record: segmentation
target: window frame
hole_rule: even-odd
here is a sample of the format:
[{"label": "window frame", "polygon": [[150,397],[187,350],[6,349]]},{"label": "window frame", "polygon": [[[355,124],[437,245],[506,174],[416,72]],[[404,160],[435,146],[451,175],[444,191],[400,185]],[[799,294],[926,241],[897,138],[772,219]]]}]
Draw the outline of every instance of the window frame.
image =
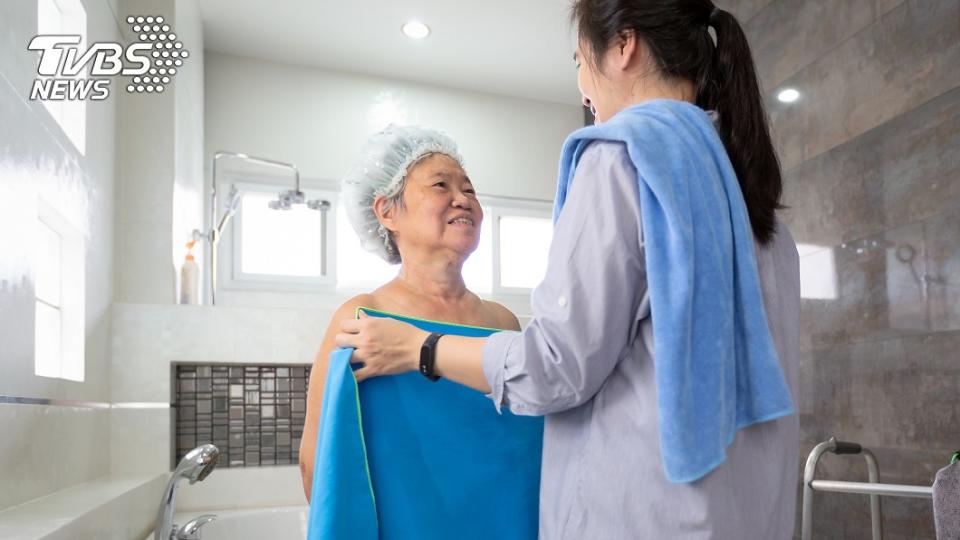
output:
[{"label": "window frame", "polygon": [[[326,250],[326,274],[319,277],[296,276],[250,273],[242,271],[242,240],[243,236],[242,207],[238,209],[227,229],[230,238],[222,238],[220,243],[229,245],[229,253],[221,252],[221,260],[230,261],[219,269],[221,287],[226,290],[236,291],[299,292],[313,292],[317,293],[334,292],[336,284],[337,271],[336,264],[336,217],[334,213],[339,200],[339,192],[317,186],[300,186],[308,200],[319,199],[330,201],[332,207],[327,211],[325,237],[322,241],[321,248]],[[246,173],[232,172],[226,174],[222,189],[227,193],[235,186],[242,194],[251,192],[277,194],[293,187],[288,183],[259,181],[266,175],[251,175]],[[265,177],[273,178],[272,174]]]},{"label": "window frame", "polygon": [[526,288],[520,287],[504,287],[501,283],[501,269],[500,218],[505,216],[510,217],[522,217],[546,219],[552,221],[553,203],[548,201],[489,196],[479,198],[481,205],[489,209],[489,214],[483,219],[491,224],[492,256],[492,276],[493,280],[491,296],[495,298],[506,298],[528,296],[535,287]]},{"label": "window frame", "polygon": [[[45,226],[59,237],[59,268],[55,269],[59,283],[59,305],[54,306],[48,301],[37,296],[35,282],[34,299],[34,306],[41,303],[59,310],[59,331],[60,348],[55,370],[49,371],[39,369],[36,343],[40,338],[40,329],[36,327],[36,314],[34,318],[34,375],[41,377],[83,382],[85,375],[85,344],[86,322],[85,299],[85,240],[82,234],[58,211],[43,199],[38,197],[36,224]],[[35,266],[35,277],[40,274]]]},{"label": "window frame", "polygon": [[[81,0],[38,0],[37,5],[37,35],[47,34],[52,35],[80,35],[77,59],[86,50],[88,41],[87,12]],[[41,100],[41,104],[80,155],[86,155],[87,107],[86,100]],[[53,77],[37,76],[41,79],[85,78],[89,72],[89,66],[84,66],[77,75],[70,77],[62,75]],[[45,4],[56,11],[56,20],[44,20]],[[38,55],[43,53],[39,50]]]}]

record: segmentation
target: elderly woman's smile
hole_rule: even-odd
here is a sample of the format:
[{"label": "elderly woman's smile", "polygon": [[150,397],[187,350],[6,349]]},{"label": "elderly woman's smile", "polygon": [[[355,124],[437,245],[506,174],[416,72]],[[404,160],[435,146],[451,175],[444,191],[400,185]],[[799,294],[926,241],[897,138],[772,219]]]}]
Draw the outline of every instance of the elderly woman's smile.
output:
[{"label": "elderly woman's smile", "polygon": [[468,216],[462,216],[449,220],[447,224],[460,225],[464,225],[472,228],[474,226],[474,222],[472,218]]}]

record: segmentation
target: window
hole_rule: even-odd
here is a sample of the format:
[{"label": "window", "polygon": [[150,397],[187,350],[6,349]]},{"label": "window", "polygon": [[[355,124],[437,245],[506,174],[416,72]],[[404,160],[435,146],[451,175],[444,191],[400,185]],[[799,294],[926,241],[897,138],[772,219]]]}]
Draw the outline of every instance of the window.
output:
[{"label": "window", "polygon": [[399,265],[391,265],[382,259],[379,255],[366,251],[361,245],[358,237],[349,222],[344,208],[338,204],[336,209],[337,229],[336,244],[337,286],[344,289],[362,291],[366,291],[379,286],[396,277]]},{"label": "window", "polygon": [[553,227],[551,219],[530,211],[520,214],[512,214],[502,209],[498,214],[497,232],[498,236],[498,273],[495,282],[498,289],[505,290],[531,289],[537,286],[545,275],[548,253],[551,240]]},{"label": "window", "polygon": [[[463,268],[464,281],[469,289],[477,293],[490,295],[515,294],[527,294],[542,280],[546,267],[547,253],[552,235],[551,204],[546,202],[526,201],[519,202],[507,199],[483,198],[484,217],[478,249],[468,258]],[[338,287],[355,290],[366,290],[383,284],[397,276],[398,266],[388,264],[378,256],[363,249],[342,208],[338,208],[336,247]]]},{"label": "window", "polygon": [[[79,35],[81,39],[77,58],[86,48],[86,13],[80,0],[38,0],[38,15],[37,34],[62,35]],[[86,118],[86,102],[82,100],[66,100],[41,100],[41,102],[81,154],[85,154]],[[85,77],[86,68],[75,76],[79,78]]]},{"label": "window", "polygon": [[[230,289],[293,290],[314,290],[318,292],[330,292],[334,289],[350,293],[369,291],[395,278],[400,268],[363,249],[334,191],[307,191],[307,198],[331,200],[334,206],[327,216],[326,244],[322,240],[322,214],[301,204],[288,211],[272,210],[268,205],[284,187],[272,184],[236,183],[241,195],[240,207],[233,223],[233,271],[224,271],[224,287]],[[463,266],[464,281],[470,290],[483,295],[527,295],[543,278],[546,268],[547,254],[552,236],[551,203],[498,198],[481,198],[485,216],[478,247]]]},{"label": "window", "polygon": [[801,298],[832,300],[837,298],[837,276],[835,266],[834,253],[832,247],[809,244],[797,244],[799,258],[801,289]]},{"label": "window", "polygon": [[[293,204],[289,210],[271,209],[269,202],[277,200],[279,193],[290,188],[279,185],[235,184],[240,192],[240,203],[233,222],[233,270],[224,286],[232,288],[300,289],[335,284],[335,272],[329,257],[331,239],[335,237],[332,209],[325,213],[302,204]],[[334,194],[311,190],[304,192],[308,200],[321,199],[335,201]]]},{"label": "window", "polygon": [[81,381],[84,377],[84,285],[84,250],[82,237],[59,213],[46,203],[40,200],[35,240],[35,375]]}]

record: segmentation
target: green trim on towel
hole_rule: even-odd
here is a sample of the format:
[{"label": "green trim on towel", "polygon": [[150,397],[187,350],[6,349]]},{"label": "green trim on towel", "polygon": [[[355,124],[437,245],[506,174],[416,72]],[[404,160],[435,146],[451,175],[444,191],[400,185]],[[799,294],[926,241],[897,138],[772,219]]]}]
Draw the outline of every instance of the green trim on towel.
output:
[{"label": "green trim on towel", "polygon": [[355,390],[355,398],[357,411],[358,429],[360,435],[367,478],[374,509],[374,515],[377,521],[377,527],[379,530],[379,516],[377,512],[377,502],[375,493],[372,484],[372,476],[370,469],[366,443],[363,429],[361,403],[360,402],[358,381],[357,381],[352,369],[348,364],[348,369],[350,369]]},{"label": "green trim on towel", "polygon": [[367,307],[363,306],[358,306],[355,310],[355,318],[359,318],[360,311],[364,311],[369,312],[383,314],[395,319],[400,318],[429,323],[438,324],[466,328],[496,332],[507,331],[510,330],[488,327],[476,326],[439,321],[415,317],[405,315]]}]

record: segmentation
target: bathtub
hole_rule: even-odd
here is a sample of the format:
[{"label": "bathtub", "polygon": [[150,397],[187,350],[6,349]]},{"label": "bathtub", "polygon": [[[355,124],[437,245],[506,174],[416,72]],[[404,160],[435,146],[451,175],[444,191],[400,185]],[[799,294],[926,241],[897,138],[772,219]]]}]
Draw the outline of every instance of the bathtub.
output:
[{"label": "bathtub", "polygon": [[181,526],[194,518],[207,513],[216,515],[217,519],[201,528],[201,538],[205,540],[303,540],[307,533],[308,506],[289,506],[285,507],[259,508],[202,512],[176,513],[173,522]]}]

